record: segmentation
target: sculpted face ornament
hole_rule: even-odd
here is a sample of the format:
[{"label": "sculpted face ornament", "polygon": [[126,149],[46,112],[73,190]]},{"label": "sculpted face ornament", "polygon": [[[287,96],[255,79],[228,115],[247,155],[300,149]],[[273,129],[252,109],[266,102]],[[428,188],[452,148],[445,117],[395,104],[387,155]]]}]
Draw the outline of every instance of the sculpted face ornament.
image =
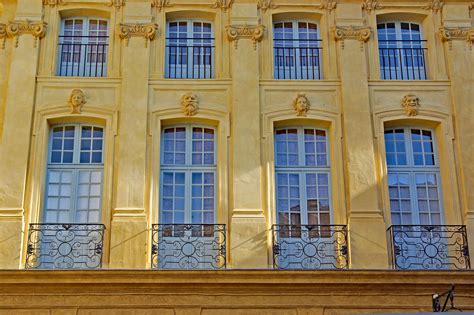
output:
[{"label": "sculpted face ornament", "polygon": [[198,110],[198,99],[196,95],[192,93],[185,93],[181,98],[181,105],[183,113],[187,116],[193,116],[197,114]]},{"label": "sculpted face ornament", "polygon": [[297,116],[302,117],[306,117],[307,113],[310,109],[310,103],[308,99],[305,94],[298,94],[294,101],[292,105],[297,114]]},{"label": "sculpted face ornament", "polygon": [[71,107],[71,113],[74,114],[81,114],[81,110],[83,105],[86,103],[84,94],[82,90],[78,89],[73,89],[69,98],[69,104]]},{"label": "sculpted face ornament", "polygon": [[412,94],[407,94],[402,100],[402,106],[405,110],[407,116],[412,117],[417,115],[418,113],[418,109],[420,106],[419,102],[419,98]]}]

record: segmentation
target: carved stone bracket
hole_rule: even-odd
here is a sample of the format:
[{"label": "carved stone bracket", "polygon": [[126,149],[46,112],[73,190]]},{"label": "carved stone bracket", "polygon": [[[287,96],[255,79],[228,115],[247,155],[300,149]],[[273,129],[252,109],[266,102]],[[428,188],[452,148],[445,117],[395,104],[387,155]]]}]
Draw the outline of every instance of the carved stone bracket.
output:
[{"label": "carved stone bracket", "polygon": [[361,51],[363,48],[363,44],[368,41],[371,35],[371,27],[357,27],[351,26],[345,27],[337,26],[333,28],[334,36],[336,41],[341,41],[342,49],[344,49],[344,41],[348,39],[357,40],[361,42]]},{"label": "carved stone bracket", "polygon": [[420,106],[420,102],[418,97],[417,96],[412,94],[409,94],[404,96],[401,102],[401,106],[404,108],[405,112],[408,117],[413,117],[417,115],[418,115],[418,110]]},{"label": "carved stone bracket", "polygon": [[337,1],[335,0],[325,0],[323,1],[325,2],[315,6],[317,9],[326,10],[329,12],[333,11],[332,10],[336,9],[337,5]]},{"label": "carved stone bracket", "polygon": [[42,21],[35,21],[26,20],[22,21],[10,21],[6,27],[6,33],[8,38],[14,38],[15,42],[15,47],[18,47],[18,42],[21,35],[29,34],[35,37],[34,47],[37,47],[38,40],[44,38],[46,31],[47,23]]},{"label": "carved stone bracket", "polygon": [[258,0],[257,7],[259,9],[265,12],[269,9],[275,9],[279,7],[278,5],[273,4],[273,0]]},{"label": "carved stone bracket", "polygon": [[112,6],[116,8],[116,9],[120,9],[123,6],[125,6],[125,0],[109,0],[109,4],[108,2],[107,6],[112,7]]},{"label": "carved stone bracket", "polygon": [[7,26],[8,25],[0,23],[0,32],[1,48],[3,49],[5,48],[5,44],[7,36],[7,30],[6,32]]},{"label": "carved stone bracket", "polygon": [[143,24],[138,23],[134,24],[120,24],[118,28],[118,34],[121,40],[125,39],[126,45],[128,46],[130,37],[143,37],[145,40],[145,48],[148,47],[148,42],[154,39],[158,29],[158,25],[153,23],[147,24]]},{"label": "carved stone bracket", "polygon": [[65,0],[43,0],[42,3],[44,5],[50,5],[48,6],[53,7],[57,5],[66,5]]},{"label": "carved stone bracket", "polygon": [[215,0],[214,4],[211,5],[211,8],[216,9],[220,8],[221,9],[225,12],[228,10],[226,9],[230,9],[234,1],[235,0]]},{"label": "carved stone bracket", "polygon": [[164,8],[166,7],[170,7],[172,6],[169,1],[170,0],[152,0],[151,6],[157,8],[159,12],[160,11]]},{"label": "carved stone bracket", "polygon": [[437,13],[442,11],[444,5],[443,0],[432,0],[432,2],[427,5],[423,7],[423,9],[428,10],[432,10],[433,12],[433,13],[437,14]]},{"label": "carved stone bracket", "polygon": [[367,11],[369,14],[374,10],[382,9],[383,7],[383,6],[379,4],[378,0],[365,0],[363,4],[362,5],[362,9]]},{"label": "carved stone bracket", "polygon": [[245,38],[253,40],[254,48],[255,50],[257,47],[257,43],[261,41],[263,37],[265,29],[265,26],[261,25],[228,25],[226,28],[229,41],[233,41],[236,49],[237,49],[238,45],[238,41]]},{"label": "carved stone bracket", "polygon": [[466,41],[469,45],[469,46],[472,50],[472,46],[474,39],[474,28],[449,28],[443,27],[441,28],[440,29],[440,35],[443,42],[448,42],[449,44],[450,49],[452,49],[452,41],[455,40],[461,40]]}]

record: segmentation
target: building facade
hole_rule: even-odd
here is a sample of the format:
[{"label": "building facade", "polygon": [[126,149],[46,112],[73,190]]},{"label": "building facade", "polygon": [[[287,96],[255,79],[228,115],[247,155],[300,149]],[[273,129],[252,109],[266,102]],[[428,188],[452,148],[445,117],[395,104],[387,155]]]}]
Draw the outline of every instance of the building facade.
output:
[{"label": "building facade", "polygon": [[457,286],[456,307],[474,311],[474,274],[471,269],[468,243],[474,244],[474,66],[474,3],[463,0],[374,1],[370,0],[69,0],[0,0],[0,269],[0,313],[94,314],[98,313],[175,314],[332,314],[431,310],[431,294],[444,291],[454,282]]}]

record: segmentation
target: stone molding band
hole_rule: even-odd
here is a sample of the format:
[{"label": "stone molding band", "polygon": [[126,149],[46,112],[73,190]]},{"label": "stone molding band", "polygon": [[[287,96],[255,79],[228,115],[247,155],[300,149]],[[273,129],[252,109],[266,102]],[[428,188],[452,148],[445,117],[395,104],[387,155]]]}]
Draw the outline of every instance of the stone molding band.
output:
[{"label": "stone molding band", "polygon": [[226,26],[227,36],[228,40],[234,43],[236,50],[238,46],[238,41],[241,39],[250,39],[253,41],[254,49],[256,49],[257,45],[263,38],[264,33],[265,29],[265,26],[258,24],[260,25],[230,25]]},{"label": "stone molding band", "polygon": [[19,39],[20,35],[31,34],[35,39],[34,47],[37,47],[37,41],[42,38],[46,35],[46,31],[47,23],[42,21],[20,20],[22,21],[11,21],[7,24],[0,24],[0,39],[2,39],[2,50],[5,46],[5,42],[7,38],[13,38],[15,41],[15,47],[18,47]]},{"label": "stone molding band", "polygon": [[158,30],[158,25],[153,23],[141,24],[142,23],[130,24],[125,24],[121,23],[118,27],[118,34],[121,40],[125,39],[126,46],[128,46],[131,37],[143,37],[145,40],[145,48],[148,47],[148,42],[154,39]]}]

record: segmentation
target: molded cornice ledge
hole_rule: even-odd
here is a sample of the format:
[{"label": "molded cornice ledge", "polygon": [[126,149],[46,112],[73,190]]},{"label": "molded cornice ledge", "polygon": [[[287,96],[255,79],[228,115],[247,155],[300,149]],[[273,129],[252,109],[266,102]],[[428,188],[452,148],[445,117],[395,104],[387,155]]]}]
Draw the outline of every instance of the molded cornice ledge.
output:
[{"label": "molded cornice ledge", "polygon": [[363,48],[363,44],[369,40],[371,35],[371,27],[356,27],[351,25],[346,27],[341,26],[337,26],[333,28],[334,35],[335,41],[342,41],[342,49],[344,49],[344,41],[348,39],[357,40],[361,42],[361,49]]},{"label": "molded cornice ledge", "polygon": [[153,40],[158,30],[158,25],[153,23],[141,24],[143,23],[137,23],[135,24],[119,24],[118,30],[118,34],[121,40],[125,39],[126,44],[128,47],[129,39],[132,37],[143,37],[145,40],[145,48],[148,47],[148,42]]},{"label": "molded cornice ledge", "polygon": [[35,21],[26,20],[22,21],[10,21],[6,27],[6,31],[7,37],[15,39],[15,47],[18,47],[18,40],[21,35],[28,34],[32,35],[35,39],[35,43],[34,47],[37,47],[37,43],[38,39],[44,38],[46,31],[47,23],[42,21]]},{"label": "molded cornice ledge", "polygon": [[236,50],[238,46],[238,41],[241,39],[251,39],[254,45],[254,49],[256,49],[257,43],[261,41],[263,37],[265,29],[265,26],[261,25],[226,25],[227,36],[229,41],[233,41]]},{"label": "molded cornice ledge", "polygon": [[449,42],[450,49],[452,49],[452,41],[455,40],[461,40],[465,41],[469,44],[470,48],[472,48],[472,44],[474,40],[474,28],[462,28],[464,27],[455,28],[441,27],[439,31],[440,31],[440,35],[443,42]]}]

